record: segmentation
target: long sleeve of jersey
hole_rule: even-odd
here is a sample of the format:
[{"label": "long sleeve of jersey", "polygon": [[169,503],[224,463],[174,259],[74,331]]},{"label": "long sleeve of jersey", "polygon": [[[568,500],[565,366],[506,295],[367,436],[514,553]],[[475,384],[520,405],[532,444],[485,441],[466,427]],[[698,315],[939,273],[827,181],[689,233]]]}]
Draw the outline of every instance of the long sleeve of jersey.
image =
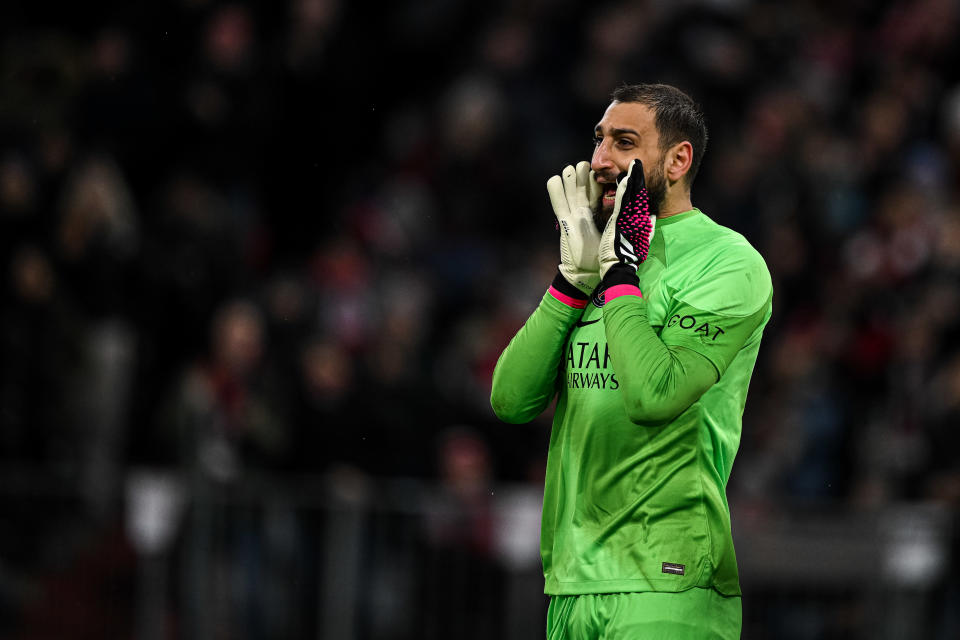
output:
[{"label": "long sleeve of jersey", "polygon": [[704,356],[685,347],[665,344],[649,324],[646,301],[638,296],[619,296],[604,307],[604,322],[613,366],[618,376],[627,415],[634,423],[656,425],[670,421],[694,403],[717,379],[717,372],[713,364]]},{"label": "long sleeve of jersey", "polygon": [[516,424],[529,422],[547,408],[556,393],[556,383],[560,372],[565,342],[571,329],[582,314],[582,309],[565,305],[547,292],[537,308],[511,341],[498,360],[493,375],[491,397],[491,405],[496,415],[503,421]]},{"label": "long sleeve of jersey", "polygon": [[604,308],[604,323],[613,366],[618,376],[627,415],[635,423],[653,425],[669,422],[688,408],[719,379],[728,365],[763,319],[764,307],[743,317],[699,309],[680,301],[659,335],[650,324],[646,300],[638,295],[622,295],[611,300]]}]

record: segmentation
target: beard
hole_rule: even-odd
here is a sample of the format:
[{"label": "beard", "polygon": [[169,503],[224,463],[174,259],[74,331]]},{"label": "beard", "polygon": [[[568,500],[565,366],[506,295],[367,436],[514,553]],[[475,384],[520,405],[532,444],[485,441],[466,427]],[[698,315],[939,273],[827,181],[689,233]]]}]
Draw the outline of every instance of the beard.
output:
[{"label": "beard", "polygon": [[661,161],[655,169],[653,175],[646,185],[649,199],[651,216],[658,216],[665,204],[667,184]]},{"label": "beard", "polygon": [[[650,206],[650,214],[657,217],[665,204],[667,183],[663,169],[663,158],[661,158],[649,178],[645,180]],[[613,211],[615,204],[607,206],[601,206],[597,211],[594,217],[597,228],[602,232]]]}]

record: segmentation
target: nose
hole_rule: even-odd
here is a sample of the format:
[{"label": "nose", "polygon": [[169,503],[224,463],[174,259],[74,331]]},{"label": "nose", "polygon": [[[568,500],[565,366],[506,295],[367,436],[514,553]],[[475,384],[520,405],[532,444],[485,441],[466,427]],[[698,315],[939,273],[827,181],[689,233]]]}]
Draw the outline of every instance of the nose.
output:
[{"label": "nose", "polygon": [[606,140],[600,142],[595,148],[591,163],[591,167],[597,174],[613,169],[613,164],[610,158],[608,145]]}]

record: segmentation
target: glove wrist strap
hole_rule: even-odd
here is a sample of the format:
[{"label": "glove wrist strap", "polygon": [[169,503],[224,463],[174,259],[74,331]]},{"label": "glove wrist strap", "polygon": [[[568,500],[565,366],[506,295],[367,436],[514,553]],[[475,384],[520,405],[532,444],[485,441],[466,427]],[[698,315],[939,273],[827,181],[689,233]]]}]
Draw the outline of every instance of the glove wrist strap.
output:
[{"label": "glove wrist strap", "polygon": [[634,268],[620,263],[610,268],[604,277],[600,287],[604,294],[605,303],[609,303],[612,300],[623,295],[632,295],[643,297],[638,285],[639,279]]},{"label": "glove wrist strap", "polygon": [[640,282],[635,269],[625,264],[616,264],[609,269],[603,279],[602,285],[606,288],[619,285],[631,285],[637,287]]},{"label": "glove wrist strap", "polygon": [[556,299],[567,306],[580,309],[585,308],[589,299],[587,295],[566,280],[562,274],[558,271],[549,289],[549,293]]}]

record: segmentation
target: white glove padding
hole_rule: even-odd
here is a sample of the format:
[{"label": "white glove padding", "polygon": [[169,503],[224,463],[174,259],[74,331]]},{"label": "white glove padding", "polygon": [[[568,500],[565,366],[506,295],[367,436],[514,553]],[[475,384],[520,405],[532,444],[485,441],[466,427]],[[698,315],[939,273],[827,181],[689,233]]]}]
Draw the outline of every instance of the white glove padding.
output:
[{"label": "white glove padding", "polygon": [[614,284],[605,280],[612,267],[617,267],[632,280],[636,280],[635,271],[647,257],[655,228],[656,216],[652,214],[648,192],[646,188],[642,163],[636,158],[631,164],[627,172],[619,177],[614,210],[607,222],[600,241],[599,250],[600,271],[606,285]]},{"label": "white glove padding", "polygon": [[568,282],[589,295],[600,281],[598,254],[600,234],[594,221],[594,214],[599,207],[602,191],[591,170],[589,162],[580,161],[575,168],[569,165],[563,169],[562,176],[554,176],[547,181],[547,188],[551,203],[559,225],[561,262],[558,270]]}]

